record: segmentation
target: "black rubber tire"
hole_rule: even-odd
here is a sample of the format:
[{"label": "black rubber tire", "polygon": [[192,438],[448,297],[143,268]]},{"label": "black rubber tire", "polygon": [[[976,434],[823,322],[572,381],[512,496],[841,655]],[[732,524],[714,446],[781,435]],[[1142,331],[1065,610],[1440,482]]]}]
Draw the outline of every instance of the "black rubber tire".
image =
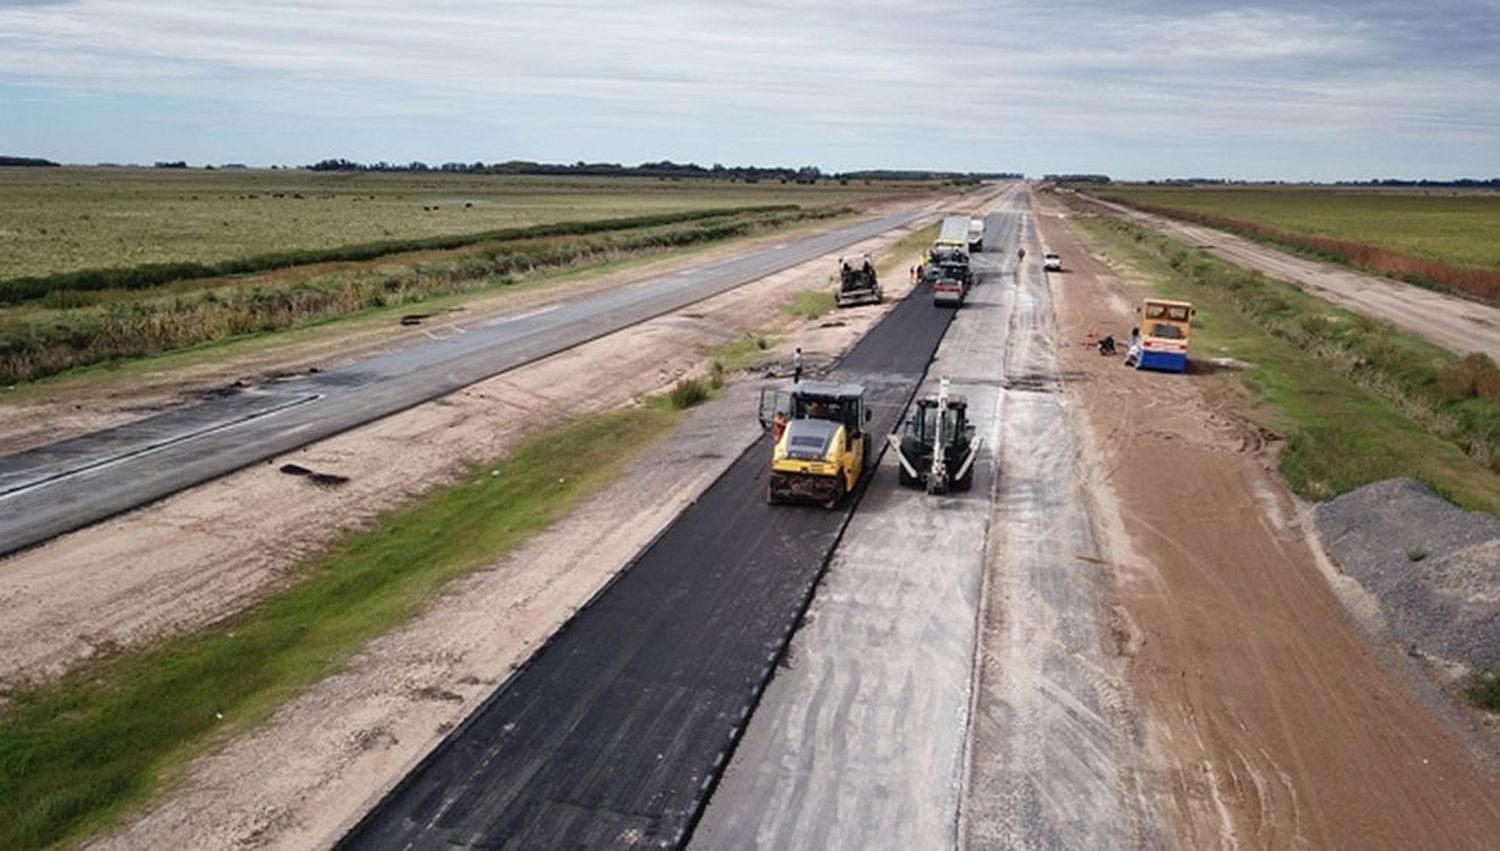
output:
[{"label": "black rubber tire", "polygon": [[842,501],[846,493],[843,476],[841,473],[837,479],[836,489],[831,499],[824,503],[823,507],[828,510],[836,509]]},{"label": "black rubber tire", "polygon": [[901,486],[910,487],[916,487],[922,485],[919,479],[908,474],[904,465],[898,464],[898,481]]}]

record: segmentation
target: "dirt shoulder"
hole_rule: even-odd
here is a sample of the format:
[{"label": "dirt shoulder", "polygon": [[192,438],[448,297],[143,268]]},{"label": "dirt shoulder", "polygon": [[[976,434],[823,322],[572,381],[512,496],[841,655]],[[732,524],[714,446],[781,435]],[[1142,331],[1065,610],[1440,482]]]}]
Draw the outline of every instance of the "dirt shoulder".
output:
[{"label": "dirt shoulder", "polygon": [[1253,404],[1230,374],[1177,375],[1133,371],[1083,345],[1091,332],[1127,337],[1143,286],[1122,280],[1094,258],[1059,216],[1061,208],[1044,202],[1037,219],[1045,243],[1063,254],[1070,271],[1052,276],[1067,392],[1083,407],[1087,444],[1118,607],[1116,639],[1147,713],[1146,736],[1155,761],[1151,780],[1175,807],[1177,840],[1183,847],[1487,847],[1500,830],[1500,786],[1462,739],[1443,725],[1412,689],[1391,672],[1346,614],[1320,568],[1321,549],[1273,472],[1274,440],[1238,414]]},{"label": "dirt shoulder", "polygon": [[1215,229],[1182,222],[1089,197],[1086,202],[1104,207],[1107,211],[1207,251],[1239,265],[1288,282],[1350,310],[1381,320],[1461,356],[1477,351],[1500,357],[1500,308],[1385,278],[1306,259]]}]

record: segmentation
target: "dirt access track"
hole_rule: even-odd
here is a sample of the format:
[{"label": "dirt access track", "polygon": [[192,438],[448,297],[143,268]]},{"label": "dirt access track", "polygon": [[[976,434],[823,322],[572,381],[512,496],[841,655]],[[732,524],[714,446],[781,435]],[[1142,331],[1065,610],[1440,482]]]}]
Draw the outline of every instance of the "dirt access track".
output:
[{"label": "dirt access track", "polygon": [[1136,210],[1128,206],[1088,196],[1078,196],[1134,223],[1160,232],[1233,263],[1295,285],[1352,311],[1380,320],[1461,356],[1478,351],[1500,358],[1500,308],[1378,276],[1352,271],[1343,267],[1302,258],[1218,230]]},{"label": "dirt access track", "polygon": [[[451,395],[276,458],[22,552],[0,562],[0,684],[49,678],[102,649],[124,648],[210,622],[240,608],[280,582],[307,555],[417,493],[450,479],[466,464],[501,457],[524,436],[571,417],[611,408],[663,388],[680,376],[707,366],[703,348],[738,339],[754,328],[797,335],[812,363],[837,351],[877,309],[841,313],[845,325],[816,334],[788,323],[780,308],[794,292],[825,286],[834,258],[829,255],[691,306],[479,383]],[[349,480],[332,489],[277,471],[287,462]],[[880,255],[910,231],[909,227],[848,248]]]},{"label": "dirt access track", "polygon": [[1066,222],[1066,209],[1048,201],[1036,217],[1044,245],[1063,254],[1069,271],[1051,275],[1068,392],[1080,402],[1102,524],[1110,531],[1107,565],[1116,590],[1115,650],[1126,657],[1145,716],[1147,743],[1155,763],[1150,781],[1170,800],[1178,843],[1184,847],[1488,848],[1500,837],[1500,785],[1485,746],[1444,725],[1431,705],[1395,673],[1354,625],[1330,587],[1312,525],[1272,472],[1274,450],[1257,428],[1233,412],[1250,404],[1227,375],[1174,375],[1131,370],[1083,345],[1089,331],[1125,338],[1146,283],[1125,280],[1095,259]]}]

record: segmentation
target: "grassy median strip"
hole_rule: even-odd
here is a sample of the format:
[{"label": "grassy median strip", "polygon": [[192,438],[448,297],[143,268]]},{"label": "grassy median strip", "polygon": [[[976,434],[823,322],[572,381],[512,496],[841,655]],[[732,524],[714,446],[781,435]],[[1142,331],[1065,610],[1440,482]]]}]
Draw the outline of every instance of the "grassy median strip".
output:
[{"label": "grassy median strip", "polygon": [[0,712],[0,848],[36,847],[75,841],[115,823],[127,809],[142,803],[182,765],[227,734],[241,732],[265,720],[276,707],[340,668],[367,641],[405,622],[435,600],[449,580],[495,562],[615,479],[627,463],[682,420],[678,407],[658,399],[647,404],[583,418],[530,439],[503,461],[474,467],[458,484],[434,491],[347,538],[303,567],[296,582],[226,621],[194,633],[92,663],[54,683],[10,692]]},{"label": "grassy median strip", "polygon": [[1495,462],[1497,425],[1500,421],[1500,399],[1443,397],[1440,378],[1462,364],[1455,356],[1406,337],[1381,324],[1343,311],[1294,287],[1266,279],[1118,219],[1075,217],[1073,221],[1110,252],[1152,281],[1160,294],[1194,301],[1198,309],[1193,348],[1199,360],[1218,354],[1249,363],[1248,384],[1270,408],[1257,414],[1267,427],[1287,433],[1287,444],[1279,460],[1280,471],[1297,494],[1319,501],[1369,483],[1397,476],[1414,476],[1464,508],[1500,513],[1500,475],[1485,466]]}]

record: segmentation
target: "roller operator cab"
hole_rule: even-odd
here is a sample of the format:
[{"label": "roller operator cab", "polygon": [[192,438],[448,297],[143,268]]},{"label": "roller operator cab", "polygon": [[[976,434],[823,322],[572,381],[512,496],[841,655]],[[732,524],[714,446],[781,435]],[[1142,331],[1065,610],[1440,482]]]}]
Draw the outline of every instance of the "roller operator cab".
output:
[{"label": "roller operator cab", "polygon": [[865,424],[871,418],[864,399],[864,388],[858,385],[805,382],[789,388],[769,388],[761,392],[760,422],[773,433],[774,444],[768,488],[768,501],[773,504],[788,502],[814,502],[833,509],[853,490],[867,465],[870,452]]},{"label": "roller operator cab", "polygon": [[1137,369],[1149,369],[1182,373],[1187,369],[1187,353],[1194,308],[1190,302],[1146,299],[1141,309],[1140,347],[1136,363]]}]

